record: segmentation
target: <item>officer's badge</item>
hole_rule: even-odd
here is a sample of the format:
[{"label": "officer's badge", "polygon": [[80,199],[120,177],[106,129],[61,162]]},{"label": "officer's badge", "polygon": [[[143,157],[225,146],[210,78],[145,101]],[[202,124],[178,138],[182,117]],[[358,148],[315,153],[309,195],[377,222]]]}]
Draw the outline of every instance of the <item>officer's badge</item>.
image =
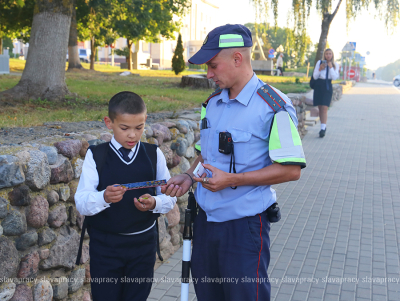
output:
[{"label": "officer's badge", "polygon": [[203,43],[204,46],[207,42],[208,40],[208,35],[207,35]]}]

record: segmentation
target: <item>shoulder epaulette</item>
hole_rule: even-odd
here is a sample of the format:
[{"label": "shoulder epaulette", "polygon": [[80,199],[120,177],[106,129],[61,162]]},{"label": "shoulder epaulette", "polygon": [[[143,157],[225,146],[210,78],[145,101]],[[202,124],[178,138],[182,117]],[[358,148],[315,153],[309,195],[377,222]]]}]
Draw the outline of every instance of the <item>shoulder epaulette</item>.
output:
[{"label": "shoulder epaulette", "polygon": [[275,90],[269,85],[267,84],[257,90],[257,94],[269,105],[274,112],[278,111],[278,110],[284,106],[285,106],[286,102],[281,98],[279,94],[275,92]]},{"label": "shoulder epaulette", "polygon": [[217,90],[216,90],[212,93],[210,95],[205,102],[206,105],[210,99],[217,95],[221,94],[221,93],[223,89],[218,88]]}]

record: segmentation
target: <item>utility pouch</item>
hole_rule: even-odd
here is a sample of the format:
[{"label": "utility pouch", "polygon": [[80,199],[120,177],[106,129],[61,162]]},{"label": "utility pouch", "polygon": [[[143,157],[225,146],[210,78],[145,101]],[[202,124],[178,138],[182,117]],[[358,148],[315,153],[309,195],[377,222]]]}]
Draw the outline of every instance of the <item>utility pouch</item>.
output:
[{"label": "utility pouch", "polygon": [[278,222],[281,218],[280,208],[278,207],[278,203],[275,203],[268,207],[266,211],[267,217],[270,223],[274,223]]}]

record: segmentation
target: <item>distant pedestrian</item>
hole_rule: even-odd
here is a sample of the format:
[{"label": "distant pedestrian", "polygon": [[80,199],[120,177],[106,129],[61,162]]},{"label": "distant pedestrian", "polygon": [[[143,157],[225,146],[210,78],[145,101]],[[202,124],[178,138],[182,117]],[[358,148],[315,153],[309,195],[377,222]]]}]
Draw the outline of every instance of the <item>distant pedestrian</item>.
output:
[{"label": "distant pedestrian", "polygon": [[330,49],[326,49],[324,52],[323,60],[319,60],[316,65],[314,69],[313,76],[316,81],[314,90],[313,101],[313,106],[318,106],[321,128],[319,135],[321,138],[325,136],[326,131],[327,117],[328,108],[330,105],[333,93],[332,85],[331,81],[336,80],[339,76],[339,66],[335,64],[333,51]]},{"label": "distant pedestrian", "polygon": [[278,75],[283,76],[283,53],[281,53],[278,57],[276,65],[278,70],[280,71],[280,74]]}]

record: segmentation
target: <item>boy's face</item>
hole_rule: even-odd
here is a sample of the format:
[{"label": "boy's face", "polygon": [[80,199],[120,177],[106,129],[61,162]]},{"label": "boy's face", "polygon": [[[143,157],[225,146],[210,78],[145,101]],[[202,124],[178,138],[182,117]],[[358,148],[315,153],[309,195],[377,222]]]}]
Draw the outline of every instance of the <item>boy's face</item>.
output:
[{"label": "boy's face", "polygon": [[107,116],[104,119],[106,125],[108,129],[112,129],[115,137],[116,141],[120,143],[124,148],[131,149],[139,142],[144,130],[145,122],[147,118],[146,112],[145,114],[144,112],[139,114],[117,114],[113,121]]}]

